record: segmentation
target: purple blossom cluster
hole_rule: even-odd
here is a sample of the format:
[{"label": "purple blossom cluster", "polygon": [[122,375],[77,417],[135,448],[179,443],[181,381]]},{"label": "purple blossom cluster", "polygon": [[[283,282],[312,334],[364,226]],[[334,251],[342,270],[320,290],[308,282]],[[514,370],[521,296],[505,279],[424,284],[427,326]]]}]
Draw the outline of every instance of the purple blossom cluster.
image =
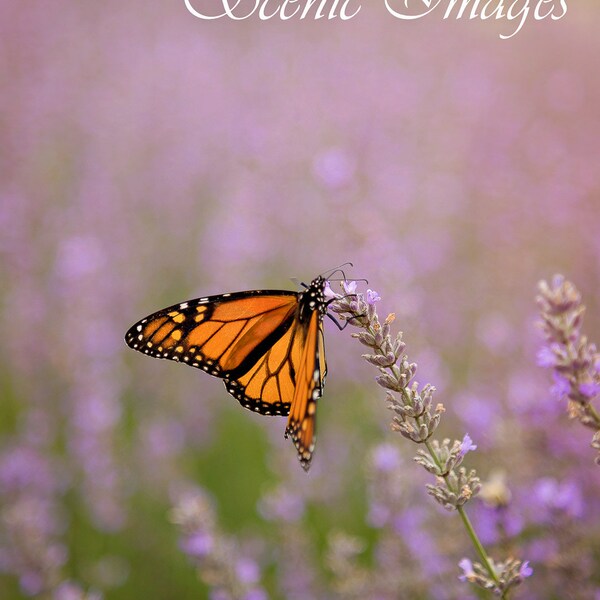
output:
[{"label": "purple blossom cluster", "polygon": [[176,492],[170,520],[180,529],[181,535],[179,547],[197,567],[201,578],[210,586],[210,600],[265,600],[269,597],[260,585],[261,571],[259,564],[253,558],[244,555],[239,551],[236,541],[228,538],[218,530],[213,509],[210,500],[202,490],[188,486]]},{"label": "purple blossom cluster", "polygon": [[[486,24],[426,21],[401,24],[372,9],[348,23],[199,23],[179,3],[54,1],[51,10],[17,0],[3,0],[0,7],[0,307],[0,598],[76,599],[221,597],[244,594],[299,600],[428,598],[451,600],[493,595],[474,586],[491,578],[459,515],[463,508],[501,583],[526,579],[508,595],[535,600],[600,598],[600,483],[589,440],[597,451],[597,353],[582,332],[580,296],[563,279],[540,289],[546,341],[538,359],[552,372],[553,402],[546,373],[534,365],[540,343],[531,291],[541,276],[561,270],[582,286],[589,340],[598,338],[598,300],[600,157],[597,3],[580,2],[578,15],[524,30],[507,44],[487,34]],[[358,317],[341,333],[326,320],[327,381],[317,414],[318,440],[311,472],[306,477],[282,434],[285,422],[244,412],[216,380],[187,368],[134,355],[122,343],[123,332],[137,319],[160,307],[195,297],[247,289],[294,289],[290,276],[304,281],[349,259],[377,290],[364,292],[365,315],[389,301],[397,316],[373,332],[356,328]],[[376,341],[397,326],[407,334],[411,359],[404,361],[404,341],[392,337],[382,353],[363,345],[369,361],[359,360],[347,332],[368,333]],[[391,413],[374,395],[376,389],[390,391]],[[194,482],[189,496],[172,488],[180,481]],[[420,378],[436,385],[413,387],[416,362]]]},{"label": "purple blossom cluster", "polygon": [[[588,342],[587,338],[581,331],[583,316],[585,309],[580,294],[573,284],[560,275],[556,275],[550,285],[545,281],[540,282],[537,302],[541,312],[541,327],[548,343],[541,348],[538,354],[538,365],[552,369],[554,381],[552,389],[554,395],[559,399],[568,401],[568,411],[571,418],[576,419],[595,432],[592,439],[592,446],[600,452],[600,415],[594,405],[600,395],[600,355],[595,344]],[[596,458],[596,463],[600,465],[600,453]]]},{"label": "purple blossom cluster", "polygon": [[27,597],[50,597],[54,600],[101,600],[101,594],[94,592],[87,593],[76,583],[65,578],[64,567],[68,559],[68,549],[62,539],[66,523],[61,504],[61,497],[64,490],[64,483],[59,475],[60,467],[55,461],[45,456],[41,448],[23,444],[6,447],[0,458],[0,567],[0,573],[9,574],[17,578],[20,591]]}]

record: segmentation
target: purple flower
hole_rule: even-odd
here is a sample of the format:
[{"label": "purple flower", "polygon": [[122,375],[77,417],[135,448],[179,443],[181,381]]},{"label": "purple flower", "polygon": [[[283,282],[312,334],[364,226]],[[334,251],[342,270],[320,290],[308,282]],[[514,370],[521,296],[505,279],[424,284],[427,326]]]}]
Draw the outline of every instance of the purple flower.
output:
[{"label": "purple flower", "polygon": [[183,539],[180,543],[180,547],[185,553],[194,558],[203,557],[210,553],[214,545],[213,537],[208,533],[204,531],[198,531]]},{"label": "purple flower", "polygon": [[357,285],[357,281],[345,281],[344,280],[343,285],[344,290],[347,295],[352,295],[356,294]]},{"label": "purple flower", "polygon": [[279,487],[263,496],[259,502],[258,510],[264,519],[277,521],[294,522],[302,518],[305,508],[305,503],[303,498],[300,494],[290,491],[283,487]]},{"label": "purple flower", "polygon": [[554,385],[551,387],[550,392],[556,399],[561,400],[565,399],[568,395],[570,391],[570,384],[568,379],[557,373],[553,372]]},{"label": "purple flower", "polygon": [[35,596],[41,593],[44,587],[44,581],[41,575],[35,572],[27,571],[20,576],[19,581],[21,589],[26,596]]},{"label": "purple flower", "polygon": [[43,495],[50,495],[60,487],[60,482],[56,480],[53,466],[50,460],[33,448],[24,445],[6,449],[0,457],[0,489],[5,492],[9,491],[13,493],[28,490],[34,490]]},{"label": "purple flower", "polygon": [[540,562],[547,562],[553,559],[559,552],[559,545],[556,539],[548,537],[535,539],[524,548],[526,551],[528,556],[535,561]]},{"label": "purple flower", "polygon": [[177,454],[183,449],[185,438],[185,430],[183,424],[179,423],[173,420],[167,421],[158,421],[145,424],[141,427],[140,436],[143,440],[146,452],[151,456],[159,458],[166,458]]},{"label": "purple flower", "polygon": [[460,448],[458,456],[462,459],[469,451],[473,451],[477,449],[477,445],[473,444],[472,440],[467,432],[463,438]]},{"label": "purple flower", "polygon": [[427,518],[426,510],[421,506],[412,506],[407,508],[393,520],[393,528],[402,538],[411,555],[419,564],[424,573],[432,575],[447,571],[449,567],[435,540],[426,526]]},{"label": "purple flower", "polygon": [[556,363],[556,355],[552,349],[552,347],[544,346],[538,351],[536,357],[536,361],[539,367],[547,368],[554,367]]},{"label": "purple flower", "polygon": [[554,518],[553,513],[559,512],[574,518],[582,517],[584,508],[584,504],[580,487],[573,481],[558,482],[558,480],[548,477],[538,480],[535,489],[535,498],[540,504],[544,508],[550,511],[550,514],[546,517],[551,520]]},{"label": "purple flower", "polygon": [[488,544],[496,544],[503,536],[516,537],[521,533],[525,525],[524,518],[520,512],[505,505],[495,506],[486,505],[485,501],[475,505],[473,513],[474,521],[477,527],[477,531],[482,542]]},{"label": "purple flower", "polygon": [[248,558],[243,557],[238,560],[235,566],[235,570],[238,578],[242,583],[249,584],[256,583],[260,578],[260,571],[256,562]]},{"label": "purple flower", "polygon": [[332,289],[329,281],[326,281],[324,288],[324,295],[327,301],[332,300],[339,297],[339,294],[335,293]]},{"label": "purple flower", "polygon": [[391,444],[379,444],[373,452],[372,458],[373,466],[378,470],[384,472],[389,472],[394,470],[400,466],[400,454],[397,448]]},{"label": "purple flower", "polygon": [[255,588],[246,593],[242,598],[242,600],[268,600],[268,597],[265,591],[261,588]]},{"label": "purple flower", "polygon": [[70,581],[63,581],[54,591],[52,596],[52,600],[82,600],[85,595],[83,591],[79,585]]},{"label": "purple flower", "polygon": [[473,581],[476,575],[472,563],[468,558],[464,558],[459,561],[458,566],[463,570],[463,574],[459,575],[458,577],[462,582],[469,581]]},{"label": "purple flower", "polygon": [[387,506],[379,502],[372,502],[369,507],[369,511],[367,517],[367,521],[372,527],[377,528],[381,528],[389,522],[391,515],[391,509]]},{"label": "purple flower", "polygon": [[[494,399],[486,390],[478,393],[472,392],[461,394],[454,398],[452,403],[453,409],[463,422],[465,428],[471,428],[477,431],[480,442],[488,446],[493,442],[494,432],[497,426],[500,402]],[[485,393],[485,400],[482,402],[482,397]]]},{"label": "purple flower", "polygon": [[519,572],[519,576],[523,579],[529,577],[533,574],[533,570],[529,565],[529,561],[524,561],[521,566]]},{"label": "purple flower", "polygon": [[600,391],[600,382],[587,382],[579,385],[579,389],[580,393],[590,399],[595,397]]},{"label": "purple flower", "polygon": [[377,292],[373,290],[369,289],[367,289],[366,296],[366,302],[370,305],[372,305],[381,300],[381,298]]}]

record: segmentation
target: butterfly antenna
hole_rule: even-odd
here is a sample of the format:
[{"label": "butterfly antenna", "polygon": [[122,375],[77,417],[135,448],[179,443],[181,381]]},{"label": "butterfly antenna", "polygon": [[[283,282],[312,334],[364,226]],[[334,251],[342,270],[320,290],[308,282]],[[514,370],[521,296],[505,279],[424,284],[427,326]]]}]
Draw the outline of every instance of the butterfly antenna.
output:
[{"label": "butterfly antenna", "polygon": [[[351,262],[346,262],[334,268],[324,272],[322,275],[325,279],[330,280],[333,275],[338,272],[340,272],[345,281],[346,277],[343,268],[349,266],[349,267],[353,267],[353,263]],[[329,273],[329,275],[326,274]]]},{"label": "butterfly antenna", "polygon": [[[328,278],[328,281],[347,281],[347,278],[344,276],[340,278]],[[359,282],[363,282],[367,284],[368,286],[368,280],[364,278],[360,278],[356,279],[353,278],[352,281]],[[344,275],[343,271],[341,275]]]}]

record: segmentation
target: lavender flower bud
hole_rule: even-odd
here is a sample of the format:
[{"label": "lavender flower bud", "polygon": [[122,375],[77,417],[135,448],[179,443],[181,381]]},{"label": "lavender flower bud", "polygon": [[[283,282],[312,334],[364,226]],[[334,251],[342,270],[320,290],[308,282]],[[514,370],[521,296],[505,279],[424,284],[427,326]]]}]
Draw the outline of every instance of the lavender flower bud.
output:
[{"label": "lavender flower bud", "polygon": [[446,487],[443,478],[439,477],[437,485],[431,484],[427,484],[426,487],[428,493],[442,506],[447,510],[451,511],[456,509],[457,505],[457,497],[455,493]]},{"label": "lavender flower bud", "polygon": [[389,354],[385,356],[370,354],[363,354],[362,357],[369,363],[379,367],[389,367],[394,364],[396,360],[394,354]]},{"label": "lavender flower bud", "polygon": [[372,348],[376,347],[375,338],[373,335],[367,332],[356,333],[351,335],[356,338],[363,344],[367,346]]},{"label": "lavender flower bud", "polygon": [[422,466],[430,473],[436,476],[439,476],[443,475],[437,465],[429,454],[423,450],[418,450],[417,455],[413,460],[418,464]]},{"label": "lavender flower bud", "polygon": [[458,472],[452,471],[444,478],[438,478],[438,483],[435,485],[428,485],[427,490],[446,510],[453,510],[462,506],[478,493],[481,487],[479,478],[476,475],[473,469],[468,474],[464,468],[460,468]]},{"label": "lavender flower bud", "polygon": [[402,341],[403,333],[399,332],[396,337],[396,338],[393,343],[394,351],[397,356],[399,356],[403,351],[406,348],[406,344]]},{"label": "lavender flower bud", "polygon": [[387,374],[381,374],[375,378],[376,381],[381,387],[399,392],[402,391],[402,387],[396,379]]}]

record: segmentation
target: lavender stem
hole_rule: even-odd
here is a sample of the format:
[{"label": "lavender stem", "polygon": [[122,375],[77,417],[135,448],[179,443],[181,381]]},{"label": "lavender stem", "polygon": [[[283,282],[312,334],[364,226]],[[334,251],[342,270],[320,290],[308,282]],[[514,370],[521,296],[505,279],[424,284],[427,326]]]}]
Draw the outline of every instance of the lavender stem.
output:
[{"label": "lavender stem", "polygon": [[[474,529],[474,528],[463,506],[458,506],[457,510],[467,531],[472,543],[476,550],[491,579],[499,586],[500,582],[490,562],[486,552]],[[504,592],[501,598],[507,598],[506,592]]]}]

